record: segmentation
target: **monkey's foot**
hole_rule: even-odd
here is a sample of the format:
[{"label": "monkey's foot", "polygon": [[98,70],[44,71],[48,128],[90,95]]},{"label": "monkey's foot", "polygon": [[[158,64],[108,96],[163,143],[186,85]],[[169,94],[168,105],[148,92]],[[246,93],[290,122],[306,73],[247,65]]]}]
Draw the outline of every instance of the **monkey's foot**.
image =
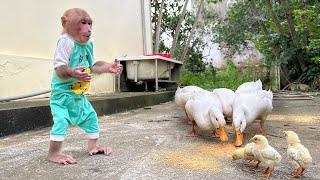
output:
[{"label": "monkey's foot", "polygon": [[92,155],[90,156],[98,154],[103,154],[107,156],[109,156],[111,153],[111,149],[107,148],[106,146],[102,148],[103,147],[96,147],[98,146],[95,147],[90,150],[89,151],[89,155]]},{"label": "monkey's foot", "polygon": [[66,165],[72,164],[76,164],[77,163],[75,158],[74,158],[70,155],[58,154],[54,154],[52,155],[48,155],[47,159],[52,162]]}]

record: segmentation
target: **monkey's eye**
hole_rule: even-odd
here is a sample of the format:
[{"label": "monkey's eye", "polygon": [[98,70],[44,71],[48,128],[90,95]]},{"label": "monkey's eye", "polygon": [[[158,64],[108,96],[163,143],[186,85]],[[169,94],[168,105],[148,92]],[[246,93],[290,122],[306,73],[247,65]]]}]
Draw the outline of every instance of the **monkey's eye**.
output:
[{"label": "monkey's eye", "polygon": [[84,20],[80,22],[82,23],[80,24],[85,24],[83,25],[88,24],[90,26],[93,24],[91,23],[93,22]]}]

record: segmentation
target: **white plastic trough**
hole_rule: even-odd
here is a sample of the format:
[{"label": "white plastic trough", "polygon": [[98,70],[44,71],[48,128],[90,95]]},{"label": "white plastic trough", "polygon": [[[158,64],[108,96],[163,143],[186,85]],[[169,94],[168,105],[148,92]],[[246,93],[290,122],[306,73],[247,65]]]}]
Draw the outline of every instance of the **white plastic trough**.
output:
[{"label": "white plastic trough", "polygon": [[[136,56],[124,57],[116,58],[121,62],[125,62],[126,68],[127,79],[134,81],[134,82],[151,80],[155,79],[156,91],[158,91],[158,82],[166,82],[170,83],[175,82],[179,80],[180,74],[180,68],[183,63],[174,59],[164,57],[156,55],[154,56]],[[120,78],[118,78],[118,91],[120,91]]]}]

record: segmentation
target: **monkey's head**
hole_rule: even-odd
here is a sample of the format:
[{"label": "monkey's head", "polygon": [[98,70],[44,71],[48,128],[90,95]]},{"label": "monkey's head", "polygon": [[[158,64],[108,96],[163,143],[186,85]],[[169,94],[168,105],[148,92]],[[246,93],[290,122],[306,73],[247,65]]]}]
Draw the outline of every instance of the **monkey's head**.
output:
[{"label": "monkey's head", "polygon": [[87,43],[90,38],[91,34],[92,24],[92,20],[88,13],[85,11],[79,8],[73,8],[66,11],[65,12],[61,18],[61,22],[63,27],[63,34],[66,33],[73,37],[74,40],[78,42],[83,44]]}]

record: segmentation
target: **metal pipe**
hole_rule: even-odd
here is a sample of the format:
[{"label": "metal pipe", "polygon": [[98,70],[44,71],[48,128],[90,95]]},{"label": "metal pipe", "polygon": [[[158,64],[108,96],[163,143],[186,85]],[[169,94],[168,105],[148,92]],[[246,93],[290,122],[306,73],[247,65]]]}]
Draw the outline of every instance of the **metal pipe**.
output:
[{"label": "metal pipe", "polygon": [[15,96],[8,97],[2,98],[0,98],[0,102],[7,101],[15,100],[20,99],[31,97],[40,95],[45,94],[51,92],[51,90],[47,90],[43,91],[37,92],[26,94]]},{"label": "metal pipe", "polygon": [[155,79],[156,91],[158,91],[158,60],[156,57],[155,62]]},{"label": "metal pipe", "polygon": [[139,65],[138,61],[133,61],[134,69],[134,82],[138,82],[138,63]]}]

